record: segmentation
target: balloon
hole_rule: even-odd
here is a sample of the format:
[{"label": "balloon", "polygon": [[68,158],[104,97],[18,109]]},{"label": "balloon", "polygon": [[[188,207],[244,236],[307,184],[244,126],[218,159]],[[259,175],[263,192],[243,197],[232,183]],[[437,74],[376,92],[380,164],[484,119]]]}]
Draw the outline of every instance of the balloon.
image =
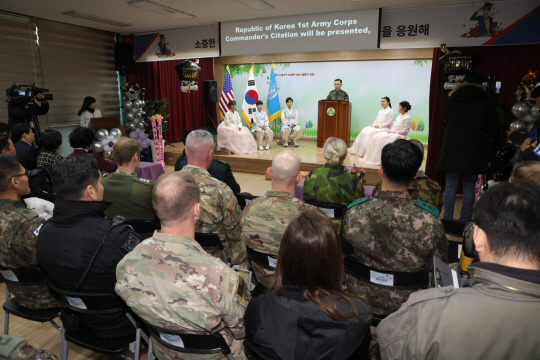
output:
[{"label": "balloon", "polygon": [[146,125],[147,124],[143,121],[139,122],[137,126],[141,129],[145,129]]},{"label": "balloon", "polygon": [[141,104],[141,108],[145,106],[146,105],[146,101],[142,100],[140,100]]},{"label": "balloon", "polygon": [[94,141],[92,144],[92,149],[95,153],[99,153],[103,151],[103,147],[100,141]]},{"label": "balloon", "polygon": [[525,128],[525,124],[523,121],[519,120],[514,120],[516,121],[512,121],[509,126],[509,129],[515,132],[519,132],[524,130]]},{"label": "balloon", "polygon": [[511,112],[514,117],[519,118],[528,113],[529,113],[530,109],[531,106],[526,102],[522,101],[514,104],[511,109]]},{"label": "balloon", "polygon": [[530,114],[534,117],[532,118],[538,119],[540,116],[540,111],[539,106],[535,104],[535,105],[531,107]]},{"label": "balloon", "polygon": [[135,130],[137,128],[135,123],[133,122],[128,122],[126,125],[127,129],[130,130]]},{"label": "balloon", "polygon": [[137,108],[141,108],[143,104],[142,103],[140,99],[136,99],[135,101],[134,99],[133,106]]},{"label": "balloon", "polygon": [[142,120],[142,116],[140,112],[138,112],[134,114],[136,120]]},{"label": "balloon", "polygon": [[133,113],[130,112],[126,114],[126,120],[129,121],[133,121],[135,117]]},{"label": "balloon", "polygon": [[113,136],[116,139],[118,139],[122,134],[121,130],[117,128],[114,128],[110,130],[109,134]]},{"label": "balloon", "polygon": [[143,140],[147,139],[147,134],[145,134],[145,133],[141,131],[142,132],[138,132],[138,139]]},{"label": "balloon", "polygon": [[109,142],[110,142],[115,140],[114,136],[110,135],[109,136],[108,135],[106,139],[108,143]]},{"label": "balloon", "polygon": [[526,128],[525,131],[527,132],[531,132],[533,129],[535,125],[535,122],[530,122],[526,124]]},{"label": "balloon", "polygon": [[532,114],[528,113],[529,114],[526,114],[520,119],[528,123],[533,122],[536,120]]},{"label": "balloon", "polygon": [[133,106],[130,111],[132,112],[130,113],[136,113],[141,110]]},{"label": "balloon", "polygon": [[129,111],[132,109],[133,105],[131,101],[126,101],[123,105],[124,110]]},{"label": "balloon", "polygon": [[129,133],[129,137],[132,139],[138,139],[139,137],[138,132],[134,131],[132,131]]},{"label": "balloon", "polygon": [[106,153],[110,152],[111,148],[110,146],[106,145],[103,147],[103,151]]},{"label": "balloon", "polygon": [[97,140],[101,140],[105,138],[109,135],[108,131],[105,129],[100,129],[96,131],[95,136]]},{"label": "balloon", "polygon": [[150,147],[150,140],[148,139],[143,139],[145,140],[141,140],[141,147],[142,149],[146,149],[146,148]]}]

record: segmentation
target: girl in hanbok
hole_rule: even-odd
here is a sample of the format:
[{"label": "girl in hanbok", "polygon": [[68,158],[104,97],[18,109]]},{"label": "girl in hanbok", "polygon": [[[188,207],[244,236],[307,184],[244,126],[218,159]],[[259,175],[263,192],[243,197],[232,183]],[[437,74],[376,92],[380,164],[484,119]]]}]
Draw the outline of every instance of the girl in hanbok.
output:
[{"label": "girl in hanbok", "polygon": [[248,128],[242,126],[242,122],[238,113],[236,110],[236,101],[232,100],[229,103],[229,109],[225,115],[224,120],[217,128],[218,136],[217,135],[218,148],[226,148],[237,154],[243,154],[256,152],[256,143],[251,133]]},{"label": "girl in hanbok", "polygon": [[399,139],[408,139],[408,133],[411,127],[412,120],[408,113],[411,108],[411,106],[408,101],[403,101],[399,103],[399,108],[398,110],[400,114],[397,118],[388,132],[377,133],[372,137],[364,156],[364,162],[375,165],[380,165],[381,159],[382,147]]},{"label": "girl in hanbok", "polygon": [[386,96],[381,99],[381,105],[383,109],[379,110],[379,111],[373,124],[364,128],[356,138],[352,147],[348,149],[349,153],[356,155],[360,157],[364,156],[371,138],[376,134],[382,132],[386,132],[391,126],[393,121],[394,113],[393,109],[391,107],[391,102],[389,97]]}]

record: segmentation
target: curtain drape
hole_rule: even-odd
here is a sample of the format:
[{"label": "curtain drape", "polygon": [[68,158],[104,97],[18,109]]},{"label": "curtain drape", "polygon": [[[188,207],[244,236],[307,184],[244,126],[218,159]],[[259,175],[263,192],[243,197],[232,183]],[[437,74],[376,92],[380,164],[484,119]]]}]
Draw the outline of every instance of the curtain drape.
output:
[{"label": "curtain drape", "polygon": [[197,83],[200,90],[182,94],[180,90],[181,83],[174,67],[185,60],[178,60],[136,63],[132,71],[128,72],[126,76],[128,81],[137,83],[146,89],[146,99],[158,99],[167,98],[169,106],[169,131],[164,132],[164,139],[168,142],[180,141],[185,131],[213,125],[217,123],[216,109],[215,104],[209,104],[205,102],[204,89],[204,81],[209,80],[214,80],[213,63],[213,58],[200,58],[198,65],[201,69],[198,76]]}]

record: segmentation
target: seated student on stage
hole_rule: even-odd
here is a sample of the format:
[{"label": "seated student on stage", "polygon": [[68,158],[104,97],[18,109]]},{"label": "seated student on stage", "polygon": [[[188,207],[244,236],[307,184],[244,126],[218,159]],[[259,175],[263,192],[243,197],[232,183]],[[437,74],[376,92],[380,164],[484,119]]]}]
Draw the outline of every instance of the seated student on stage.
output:
[{"label": "seated student on stage", "polygon": [[288,146],[289,136],[292,130],[294,146],[299,147],[298,141],[302,137],[303,129],[299,126],[299,122],[298,111],[292,109],[293,103],[293,99],[290,97],[286,97],[286,103],[287,107],[282,111],[281,116],[281,120],[282,126],[281,126],[283,146],[286,147]]},{"label": "seated student on stage", "polygon": [[[235,194],[239,194],[241,190],[240,186],[236,180],[229,164],[223,160],[213,159],[208,171],[212,177],[222,181],[228,185]],[[178,158],[175,164],[174,171],[180,171],[188,164],[188,160],[184,149],[182,155]],[[203,130],[206,130],[212,134],[214,141],[214,154],[217,149],[217,134],[215,129],[203,128]],[[182,143],[183,142],[185,147],[187,137],[192,130],[184,132]]]},{"label": "seated student on stage", "polygon": [[375,134],[388,131],[392,125],[394,114],[389,97],[385,96],[381,100],[382,109],[379,111],[373,124],[364,128],[357,137],[354,142],[352,147],[348,151],[356,156],[363,157],[368,147],[370,140]]},{"label": "seated student on stage", "polygon": [[396,119],[391,128],[386,132],[377,133],[372,136],[363,159],[366,163],[374,165],[380,165],[380,161],[382,149],[385,145],[393,142],[398,139],[408,139],[408,133],[411,127],[412,120],[408,113],[412,106],[406,101],[402,101],[399,104],[398,112],[401,114]]},{"label": "seated student on stage", "polygon": [[[440,212],[443,206],[443,192],[441,186],[437,181],[433,180],[426,175],[423,170],[418,170],[418,174],[411,183],[408,188],[408,193],[413,201],[420,200],[434,206]],[[408,140],[418,147],[422,153],[422,159],[424,156],[424,145],[419,141],[415,139]],[[382,181],[379,181],[373,191],[374,194],[381,189]]]},{"label": "seated student on stage", "polygon": [[269,120],[266,112],[262,110],[263,108],[263,103],[260,99],[256,102],[257,110],[254,115],[252,127],[252,131],[255,135],[255,136],[259,150],[263,150],[263,145],[266,150],[269,150],[271,143],[273,139],[273,133],[269,126]]},{"label": "seated student on stage", "polygon": [[[36,249],[37,235],[45,220],[26,207],[22,201],[22,196],[30,194],[29,180],[26,171],[13,155],[0,155],[0,265],[7,267],[18,268],[37,265],[36,256]],[[11,294],[16,297],[21,306],[31,309],[41,309],[58,307],[60,305],[50,294],[45,284],[21,287],[12,285],[6,285]]]},{"label": "seated student on stage", "polygon": [[219,148],[226,148],[230,150],[235,154],[243,154],[255,152],[257,150],[255,141],[248,128],[243,126],[239,113],[236,110],[236,101],[232,100],[229,103],[229,109],[225,115],[224,119],[218,127],[217,130],[218,134],[217,139]]},{"label": "seated student on stage", "polygon": [[62,137],[61,133],[52,129],[43,131],[40,139],[40,143],[41,151],[38,156],[37,161],[37,168],[43,169],[48,173],[50,173],[54,165],[63,158],[58,152],[62,144]]},{"label": "seated student on stage", "polygon": [[540,359],[540,343],[538,339],[538,325],[540,321],[540,243],[537,238],[540,231],[540,186],[531,182],[519,184],[505,183],[498,184],[481,196],[475,207],[474,241],[481,261],[469,267],[472,281],[470,287],[455,288],[450,286],[425,290],[412,294],[399,310],[382,321],[377,328],[377,333],[382,359]]},{"label": "seated student on stage", "polygon": [[136,177],[136,173],[139,167],[141,147],[139,141],[125,137],[121,137],[113,146],[113,157],[118,166],[116,172],[104,175],[102,181],[104,189],[104,201],[113,203],[105,210],[105,215],[111,219],[118,215],[124,217],[127,221],[136,220],[158,221],[152,205],[152,191],[154,184],[153,180]]},{"label": "seated student on stage", "polygon": [[31,129],[28,123],[22,122],[14,125],[11,131],[11,138],[14,144],[16,151],[16,155],[18,159],[22,166],[24,166],[26,170],[34,170],[37,165],[37,159],[39,152],[35,146],[34,148],[35,135],[33,129]]},{"label": "seated student on stage", "polygon": [[371,322],[370,310],[358,298],[342,289],[342,281],[344,277],[343,256],[339,239],[328,216],[315,209],[311,209],[304,212],[293,220],[287,227],[282,239],[278,259],[273,290],[252,300],[249,304],[245,315],[246,339],[269,359],[347,359],[359,348]]},{"label": "seated student on stage", "polygon": [[115,163],[104,158],[102,154],[89,151],[93,141],[95,137],[94,133],[90,128],[80,127],[75,129],[70,133],[69,138],[70,146],[75,149],[68,157],[74,156],[90,154],[97,160],[99,169],[101,172],[112,173],[116,171],[117,167]]},{"label": "seated student on stage", "polygon": [[323,150],[323,155],[327,161],[324,167],[310,171],[304,183],[303,194],[304,200],[326,203],[341,204],[346,205],[357,199],[365,197],[362,180],[354,174],[349,172],[342,164],[347,155],[347,148],[345,142],[337,138],[331,137],[326,140]]}]

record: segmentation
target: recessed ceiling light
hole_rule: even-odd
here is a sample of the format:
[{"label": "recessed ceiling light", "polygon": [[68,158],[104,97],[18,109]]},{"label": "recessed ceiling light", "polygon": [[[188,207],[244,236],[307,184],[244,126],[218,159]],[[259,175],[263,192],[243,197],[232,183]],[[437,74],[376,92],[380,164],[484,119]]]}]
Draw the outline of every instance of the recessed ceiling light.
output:
[{"label": "recessed ceiling light", "polygon": [[91,21],[101,23],[118,27],[126,27],[131,26],[134,24],[125,23],[109,19],[104,18],[89,14],[83,13],[76,11],[71,10],[73,11],[65,11],[61,14]]},{"label": "recessed ceiling light", "polygon": [[187,20],[195,18],[197,16],[182,11],[159,3],[151,0],[132,0],[127,2],[127,4],[144,10],[156,13],[162,15],[176,18],[182,20]]}]

